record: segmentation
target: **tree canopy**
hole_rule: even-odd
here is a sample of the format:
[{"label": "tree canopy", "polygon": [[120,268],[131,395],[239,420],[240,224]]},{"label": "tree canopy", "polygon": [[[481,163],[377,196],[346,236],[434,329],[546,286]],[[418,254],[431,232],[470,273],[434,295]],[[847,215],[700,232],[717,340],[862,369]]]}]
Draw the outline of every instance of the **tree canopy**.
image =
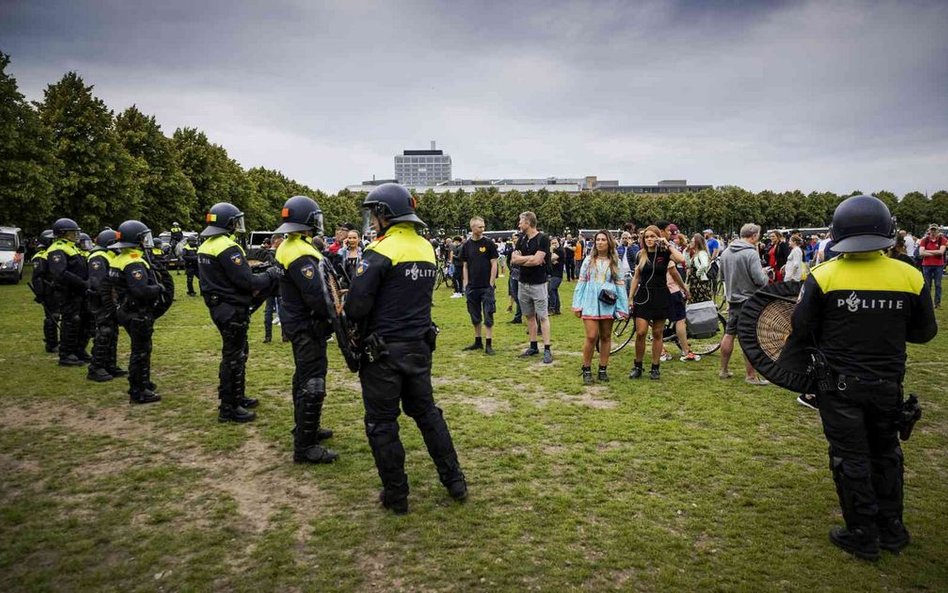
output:
[{"label": "tree canopy", "polygon": [[[60,216],[74,217],[91,235],[106,225],[116,225],[129,218],[139,218],[158,233],[176,221],[193,230],[204,228],[204,215],[215,202],[228,201],[244,211],[248,229],[271,230],[280,224],[279,214],[285,200],[296,194],[314,197],[323,211],[327,234],[343,223],[359,224],[364,192],[341,191],[330,196],[287,177],[279,171],[257,166],[246,170],[201,130],[183,126],[167,137],[153,115],[142,113],[134,104],[116,116],[75,71],[45,89],[43,102],[30,105],[18,90],[16,80],[6,72],[10,57],[0,52],[0,213],[3,224],[15,224],[35,235]],[[575,193],[539,191],[500,192],[498,188],[458,189],[445,193],[427,192],[418,196],[418,212],[434,232],[462,233],[473,216],[484,217],[488,230],[516,229],[519,212],[535,211],[542,229],[556,234],[581,228],[618,228],[629,223],[639,226],[667,219],[689,233],[709,227],[720,233],[733,232],[750,220],[766,228],[827,226],[839,201],[862,190],[838,195],[830,192],[770,191],[751,192],[732,185],[681,194],[629,194],[594,191]],[[940,190],[929,197],[913,191],[899,199],[893,192],[881,190],[874,193],[885,202],[903,227],[919,234],[929,222],[948,223],[948,191]]]}]

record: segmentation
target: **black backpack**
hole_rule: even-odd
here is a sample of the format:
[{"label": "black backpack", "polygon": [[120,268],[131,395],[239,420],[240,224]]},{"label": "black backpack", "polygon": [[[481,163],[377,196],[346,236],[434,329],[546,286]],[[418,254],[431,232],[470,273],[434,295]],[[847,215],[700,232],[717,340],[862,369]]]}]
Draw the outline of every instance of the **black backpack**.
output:
[{"label": "black backpack", "polygon": [[713,282],[717,281],[720,272],[718,259],[714,259],[711,263],[706,273],[708,279]]}]

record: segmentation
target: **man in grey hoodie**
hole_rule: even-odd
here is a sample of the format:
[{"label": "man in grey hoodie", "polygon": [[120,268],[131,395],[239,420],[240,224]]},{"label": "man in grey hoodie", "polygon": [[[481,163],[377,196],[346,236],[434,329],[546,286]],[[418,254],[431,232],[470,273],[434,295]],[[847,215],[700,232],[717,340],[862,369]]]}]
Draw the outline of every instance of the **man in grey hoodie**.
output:
[{"label": "man in grey hoodie", "polygon": [[[738,321],[742,305],[759,289],[768,283],[768,276],[761,264],[757,249],[761,227],[752,223],[747,223],[740,229],[740,239],[733,241],[719,258],[720,269],[725,286],[725,293],[729,306],[725,335],[721,343],[721,369],[718,375],[722,378],[728,378],[732,376],[728,369],[729,362],[733,351]],[[745,356],[746,377],[745,382],[755,385],[767,385],[767,381],[759,377]]]}]

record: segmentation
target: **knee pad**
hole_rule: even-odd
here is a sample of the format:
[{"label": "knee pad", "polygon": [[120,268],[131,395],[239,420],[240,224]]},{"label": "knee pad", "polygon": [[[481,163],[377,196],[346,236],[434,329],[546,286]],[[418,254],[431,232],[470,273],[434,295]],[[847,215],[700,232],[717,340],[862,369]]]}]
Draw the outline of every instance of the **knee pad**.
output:
[{"label": "knee pad", "polygon": [[306,380],[301,389],[304,395],[316,396],[321,401],[325,395],[325,379],[323,378],[312,377]]},{"label": "knee pad", "polygon": [[397,423],[393,422],[372,423],[366,422],[365,425],[366,434],[371,444],[375,446],[383,447],[394,442],[398,441],[399,427]]},{"label": "knee pad", "polygon": [[868,480],[871,474],[870,465],[867,459],[851,458],[836,456],[831,453],[831,470],[835,479],[842,478],[857,481]]}]

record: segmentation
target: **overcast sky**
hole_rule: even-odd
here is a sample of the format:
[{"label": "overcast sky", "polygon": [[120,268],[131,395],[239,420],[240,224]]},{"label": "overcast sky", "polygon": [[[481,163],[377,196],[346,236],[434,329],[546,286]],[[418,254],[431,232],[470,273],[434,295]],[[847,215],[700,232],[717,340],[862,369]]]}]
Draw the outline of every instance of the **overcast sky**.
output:
[{"label": "overcast sky", "polygon": [[769,2],[496,1],[487,2],[239,1],[0,0],[0,50],[11,55],[11,71],[27,98],[41,100],[44,87],[74,69],[116,113],[133,104],[156,117],[168,136],[181,126],[198,127],[245,167],[266,166],[329,193],[366,179],[393,177],[393,156],[406,148],[426,148],[432,139],[452,157],[454,178],[597,176],[635,185],[685,177],[691,184],[738,185],[751,190],[934,191],[948,187],[948,2]]}]

